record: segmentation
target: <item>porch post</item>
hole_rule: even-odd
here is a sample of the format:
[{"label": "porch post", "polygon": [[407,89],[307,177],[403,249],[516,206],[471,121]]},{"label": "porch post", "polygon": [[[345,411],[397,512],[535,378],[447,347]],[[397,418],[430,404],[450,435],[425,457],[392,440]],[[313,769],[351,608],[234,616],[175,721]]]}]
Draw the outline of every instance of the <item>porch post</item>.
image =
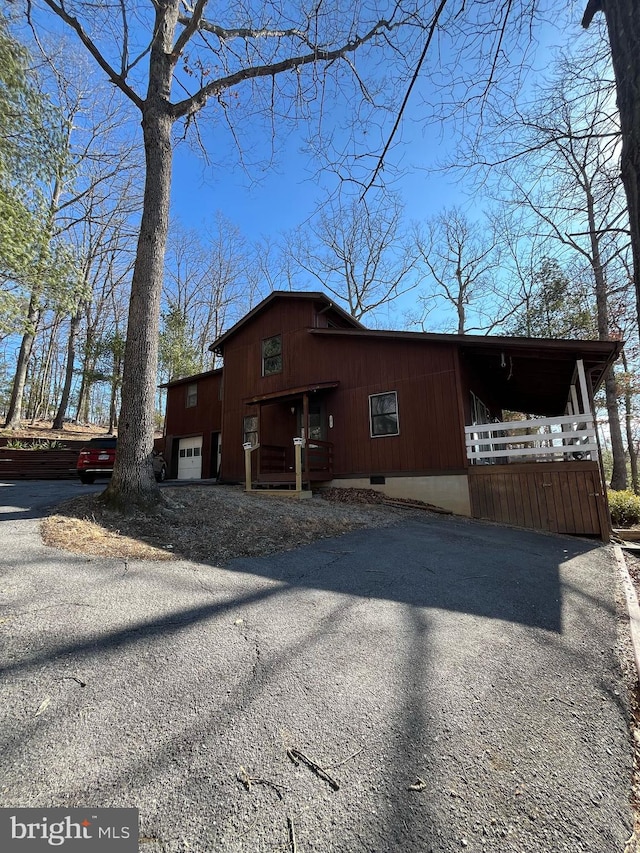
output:
[{"label": "porch post", "polygon": [[577,395],[575,384],[572,384],[570,390],[571,392],[572,410],[571,414],[578,414],[579,410]]},{"label": "porch post", "polygon": [[251,461],[252,444],[249,442],[243,444],[245,464],[245,490],[249,492],[252,490]]},{"label": "porch post", "polygon": [[578,374],[581,396],[581,414],[590,415],[592,414],[591,409],[590,398],[588,392],[583,360],[579,358],[576,363]]},{"label": "porch post", "polygon": [[309,447],[308,449],[309,441],[309,397],[307,391],[303,395],[303,415],[304,437],[306,451],[304,455],[304,480],[310,483],[309,476]]},{"label": "porch post", "polygon": [[297,493],[302,491],[302,446],[303,438],[297,437],[293,439],[294,446],[295,462],[296,489]]}]

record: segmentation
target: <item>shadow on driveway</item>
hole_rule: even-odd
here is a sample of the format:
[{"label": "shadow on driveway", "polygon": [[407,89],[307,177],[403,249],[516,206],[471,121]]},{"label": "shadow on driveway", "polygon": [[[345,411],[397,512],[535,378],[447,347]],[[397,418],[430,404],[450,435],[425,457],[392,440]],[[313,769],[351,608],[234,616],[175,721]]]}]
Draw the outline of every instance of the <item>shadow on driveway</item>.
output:
[{"label": "shadow on driveway", "polygon": [[[400,853],[452,853],[457,850],[542,853],[621,851],[630,830],[629,792],[631,764],[623,686],[617,657],[613,565],[609,550],[589,541],[512,530],[460,520],[428,518],[377,530],[361,530],[267,558],[235,560],[225,568],[191,563],[125,564],[120,560],[85,559],[40,548],[1,559],[8,605],[3,625],[4,775],[3,804],[139,806],[146,852],[291,850],[289,826],[294,826],[299,851]],[[294,746],[324,765],[341,786],[334,792],[305,766],[295,767],[286,756]],[[255,782],[248,791],[238,780],[241,767]],[[46,695],[52,700],[44,713],[34,715]]]}]

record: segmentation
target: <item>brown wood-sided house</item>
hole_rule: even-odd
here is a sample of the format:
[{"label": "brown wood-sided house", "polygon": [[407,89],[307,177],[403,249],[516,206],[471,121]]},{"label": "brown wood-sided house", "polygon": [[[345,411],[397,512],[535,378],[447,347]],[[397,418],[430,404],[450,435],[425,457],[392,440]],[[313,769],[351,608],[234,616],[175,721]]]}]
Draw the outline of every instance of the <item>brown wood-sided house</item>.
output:
[{"label": "brown wood-sided house", "polygon": [[[245,448],[252,445],[252,478],[256,486],[288,486],[294,482],[294,438],[303,437],[302,478],[306,485],[374,488],[394,497],[413,498],[465,515],[551,531],[607,537],[609,528],[593,411],[593,395],[620,351],[620,342],[550,340],[370,330],[364,327],[321,292],[273,292],[210,346],[223,360],[223,368],[167,383],[165,443],[171,478],[215,478],[224,483],[245,482]],[[506,420],[506,413],[522,413],[517,421]]]}]

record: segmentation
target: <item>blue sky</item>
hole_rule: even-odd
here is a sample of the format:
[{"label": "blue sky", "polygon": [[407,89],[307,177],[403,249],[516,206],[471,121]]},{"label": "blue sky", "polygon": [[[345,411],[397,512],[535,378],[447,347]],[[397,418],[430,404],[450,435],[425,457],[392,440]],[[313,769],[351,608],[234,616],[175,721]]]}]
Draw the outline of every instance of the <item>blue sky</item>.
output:
[{"label": "blue sky", "polygon": [[[323,193],[309,167],[308,156],[297,150],[293,139],[285,152],[279,154],[279,159],[268,173],[255,172],[253,183],[239,168],[227,169],[208,167],[197,153],[180,145],[175,154],[172,193],[172,211],[184,225],[196,227],[211,219],[218,209],[239,226],[246,236],[253,239],[292,229],[313,213]],[[394,184],[404,199],[408,219],[422,219],[436,212],[442,206],[466,201],[464,190],[454,179],[443,174],[429,174],[425,168],[413,169]],[[410,146],[412,155],[418,162],[429,163],[434,144],[420,140]],[[324,186],[335,186],[331,176],[327,176]]]},{"label": "blue sky", "polygon": [[[195,227],[205,223],[220,209],[250,239],[276,235],[298,225],[314,212],[323,195],[322,187],[335,189],[335,179],[328,174],[319,181],[312,171],[308,155],[301,151],[304,124],[298,132],[288,133],[280,145],[275,161],[268,172],[252,169],[249,176],[229,159],[224,167],[208,167],[196,149],[181,143],[175,153],[171,211],[186,227]],[[392,185],[401,195],[406,206],[406,221],[423,220],[439,212],[443,206],[463,205],[471,215],[482,206],[482,198],[472,193],[459,176],[433,170],[447,155],[453,155],[454,142],[450,130],[457,119],[454,112],[444,125],[430,125],[420,119],[425,113],[422,102],[426,92],[426,82],[415,88],[409,103],[400,132],[401,144],[392,151],[389,158],[390,165],[400,164],[405,173]],[[555,14],[556,23],[546,23],[537,32],[538,47],[534,57],[534,69],[528,78],[532,81],[549,65],[552,50],[568,38],[576,38],[581,31],[575,22],[569,35],[565,28],[567,14],[578,15],[564,7]],[[200,113],[199,122],[208,145],[214,150],[219,140],[207,134],[207,124],[211,121],[210,106]],[[336,103],[331,106],[337,117],[350,108],[347,103]]]},{"label": "blue sky", "polygon": [[[219,210],[251,241],[265,237],[276,239],[281,233],[297,226],[314,213],[325,189],[335,189],[335,178],[329,173],[319,177],[313,173],[309,157],[302,149],[304,123],[297,132],[288,130],[277,141],[278,149],[273,164],[267,172],[256,167],[247,175],[239,166],[215,102],[200,112],[198,120],[206,145],[213,152],[220,150],[221,165],[208,167],[197,147],[182,143],[175,150],[172,192],[172,216],[188,228],[207,224]],[[401,143],[391,151],[388,160],[390,166],[401,164],[404,174],[392,185],[400,194],[406,206],[406,221],[423,220],[438,213],[443,207],[458,204],[464,206],[471,217],[483,207],[482,197],[470,194],[468,187],[458,181],[459,176],[430,170],[454,150],[452,129],[458,119],[454,111],[443,125],[431,124],[424,120],[425,112],[423,100],[428,93],[426,78],[416,88],[409,102],[399,136]],[[540,71],[549,64],[549,48],[568,38],[564,29],[570,4],[564,4],[552,14],[557,23],[541,26],[536,33],[539,45],[534,58],[534,67]],[[248,135],[256,154],[261,156],[269,147],[269,141],[260,139],[260,131],[249,126]],[[348,115],[353,106],[343,101],[331,104],[331,120],[338,121]],[[47,15],[47,28],[54,30],[62,25]],[[386,139],[386,133],[374,134],[377,142]],[[550,0],[541,0],[542,4],[551,7]],[[438,53],[434,53],[432,61],[437,64]],[[572,38],[580,31],[575,25]]]}]

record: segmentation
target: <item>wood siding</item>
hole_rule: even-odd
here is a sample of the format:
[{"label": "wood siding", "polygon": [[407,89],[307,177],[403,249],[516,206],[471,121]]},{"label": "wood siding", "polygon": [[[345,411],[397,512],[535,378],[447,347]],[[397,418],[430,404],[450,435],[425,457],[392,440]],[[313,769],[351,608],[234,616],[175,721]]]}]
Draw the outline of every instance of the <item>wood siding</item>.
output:
[{"label": "wood siding", "polygon": [[578,461],[574,462],[513,464],[503,465],[477,465],[469,468],[469,486],[472,516],[501,523],[558,533],[598,536],[608,542],[609,537],[609,519],[598,466],[596,462]]},{"label": "wood siding", "polygon": [[[212,434],[220,432],[222,425],[222,401],[221,396],[222,373],[218,372],[190,378],[167,388],[164,455],[168,466],[168,476],[174,479],[177,475],[177,459],[179,439],[199,435],[203,436],[202,453],[202,477],[206,478],[215,475],[213,468],[216,461],[212,453]],[[186,407],[187,389],[190,384],[197,384],[197,405]]]},{"label": "wood siding", "polygon": [[[419,340],[386,340],[362,337],[314,335],[310,330],[321,327],[312,300],[282,300],[273,303],[269,310],[251,320],[224,344],[224,405],[222,478],[229,481],[241,480],[243,475],[242,418],[249,414],[262,414],[260,442],[274,444],[274,426],[267,430],[277,407],[247,403],[251,398],[325,382],[338,381],[338,387],[309,393],[310,400],[322,397],[323,413],[327,420],[326,439],[334,444],[334,477],[379,474],[459,472],[466,468],[463,426],[458,384],[456,346]],[[400,435],[371,438],[369,426],[369,394],[397,391]],[[278,334],[282,335],[283,370],[278,375],[262,376],[261,341]],[[289,442],[297,433],[291,417],[290,422],[278,429],[278,439]],[[333,428],[328,428],[329,415],[333,421]],[[286,405],[281,412],[287,420]]]}]

